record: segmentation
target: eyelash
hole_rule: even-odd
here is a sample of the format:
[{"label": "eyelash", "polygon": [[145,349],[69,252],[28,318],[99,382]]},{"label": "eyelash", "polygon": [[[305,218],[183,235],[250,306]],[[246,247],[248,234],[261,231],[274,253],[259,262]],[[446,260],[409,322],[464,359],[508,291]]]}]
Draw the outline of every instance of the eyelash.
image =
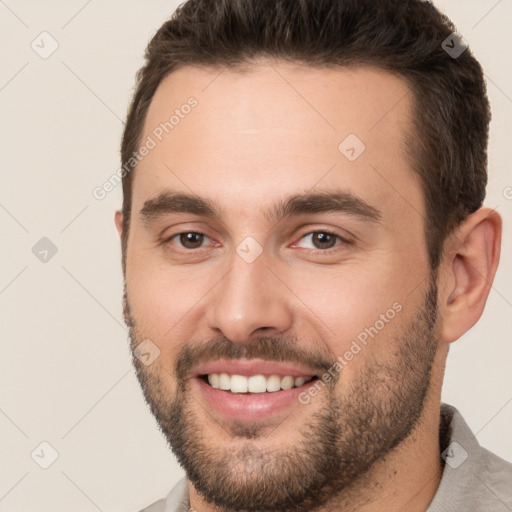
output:
[{"label": "eyelash", "polygon": [[305,233],[300,236],[299,241],[303,239],[307,236],[309,236],[320,233],[333,237],[341,243],[336,243],[333,247],[325,248],[327,249],[306,248],[305,250],[318,252],[321,253],[330,253],[331,251],[335,251],[342,245],[350,245],[351,241],[344,237],[334,232],[327,229],[319,229]]},{"label": "eyelash", "polygon": [[[326,249],[312,249],[308,248],[304,250],[319,252],[320,253],[329,253],[337,248],[341,245],[349,245],[353,242],[327,229],[318,229],[304,233],[299,239],[300,240],[308,236],[318,233],[320,233],[335,237],[340,243]],[[161,242],[164,246],[170,244],[172,240],[184,234],[192,234],[201,235],[206,237],[212,239],[207,233],[200,231],[183,231],[174,234],[162,240]],[[201,249],[205,248],[205,246],[201,246],[194,249],[188,249],[180,246],[181,251],[190,253],[199,251]]]}]

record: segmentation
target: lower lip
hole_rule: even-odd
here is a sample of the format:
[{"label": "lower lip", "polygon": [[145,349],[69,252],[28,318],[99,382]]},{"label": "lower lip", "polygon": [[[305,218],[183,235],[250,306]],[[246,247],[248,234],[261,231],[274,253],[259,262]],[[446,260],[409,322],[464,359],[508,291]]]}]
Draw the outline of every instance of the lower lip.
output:
[{"label": "lower lip", "polygon": [[310,382],[296,388],[274,392],[269,392],[258,394],[251,394],[233,393],[211,387],[200,378],[195,378],[194,380],[200,392],[204,398],[208,406],[226,419],[230,420],[249,421],[256,421],[268,418],[284,410],[293,406],[302,405],[299,401],[299,395],[307,389],[311,384]]}]

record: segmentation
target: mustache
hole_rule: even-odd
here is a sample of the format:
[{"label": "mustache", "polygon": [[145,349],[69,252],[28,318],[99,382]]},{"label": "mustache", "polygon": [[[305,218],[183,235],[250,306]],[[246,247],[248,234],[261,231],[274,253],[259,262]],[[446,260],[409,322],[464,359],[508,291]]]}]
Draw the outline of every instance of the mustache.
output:
[{"label": "mustache", "polygon": [[223,336],[197,344],[188,343],[181,348],[176,358],[175,371],[178,380],[183,382],[189,378],[192,370],[197,366],[204,363],[221,359],[261,359],[276,362],[289,362],[299,364],[310,368],[316,372],[324,373],[332,366],[337,357],[317,349],[306,349],[298,346],[296,340],[287,338],[267,337],[260,337],[246,343],[236,343]]}]

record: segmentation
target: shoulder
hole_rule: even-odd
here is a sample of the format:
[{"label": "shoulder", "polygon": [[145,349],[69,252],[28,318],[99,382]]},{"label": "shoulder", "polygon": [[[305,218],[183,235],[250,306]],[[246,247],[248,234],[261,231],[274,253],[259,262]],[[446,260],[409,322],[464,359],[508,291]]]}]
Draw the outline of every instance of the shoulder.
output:
[{"label": "shoulder", "polygon": [[165,499],[162,499],[141,510],[140,512],[165,512]]},{"label": "shoulder", "polygon": [[481,446],[475,436],[458,411],[455,407],[442,404],[442,423],[449,423],[448,435],[446,446],[441,455],[445,462],[442,478],[437,492],[427,512],[457,512],[464,510],[475,512],[506,512],[512,509],[512,464],[508,462]]},{"label": "shoulder", "polygon": [[479,501],[488,508],[484,509],[490,511],[512,510],[512,463],[508,462],[486,449],[482,447],[475,461],[474,467],[472,468],[476,482],[481,489]]},{"label": "shoulder", "polygon": [[149,506],[139,511],[141,512],[189,512],[188,481],[185,477],[178,481],[166,497],[155,502]]}]

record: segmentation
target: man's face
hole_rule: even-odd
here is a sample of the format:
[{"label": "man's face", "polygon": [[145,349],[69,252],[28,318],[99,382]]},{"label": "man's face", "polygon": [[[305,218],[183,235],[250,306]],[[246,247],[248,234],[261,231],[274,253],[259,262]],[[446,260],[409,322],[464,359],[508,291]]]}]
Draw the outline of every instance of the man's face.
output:
[{"label": "man's face", "polygon": [[[405,154],[404,139],[410,132],[411,93],[399,78],[371,68],[323,70],[264,63],[244,73],[187,67],[174,72],[161,83],[150,106],[141,141],[155,141],[135,172],[126,264],[125,316],[131,327],[132,349],[138,345],[158,356],[150,365],[133,358],[148,403],[195,488],[209,500],[230,510],[311,510],[348,486],[410,434],[423,411],[436,346],[435,323],[436,288],[430,272],[423,227],[425,214],[421,186]],[[166,135],[161,127],[178,109],[178,120]],[[198,103],[192,108],[182,108],[192,96]],[[174,194],[191,196],[171,199]]]}]

